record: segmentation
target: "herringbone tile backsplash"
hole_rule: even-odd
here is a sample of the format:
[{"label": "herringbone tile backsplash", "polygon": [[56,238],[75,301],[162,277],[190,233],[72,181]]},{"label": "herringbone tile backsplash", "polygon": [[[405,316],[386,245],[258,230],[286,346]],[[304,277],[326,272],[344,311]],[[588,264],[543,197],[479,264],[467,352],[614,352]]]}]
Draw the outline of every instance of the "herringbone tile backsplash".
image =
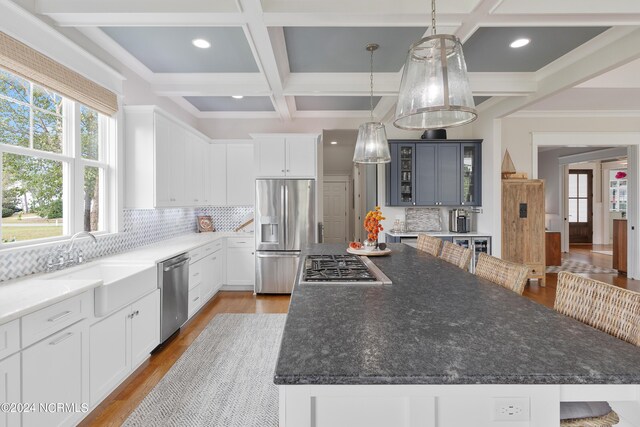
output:
[{"label": "herringbone tile backsplash", "polygon": [[[135,248],[182,235],[197,232],[196,215],[212,215],[216,231],[231,231],[243,222],[245,218],[253,214],[253,207],[209,207],[205,208],[159,209],[124,209],[123,214],[123,232],[98,236],[98,244],[94,245],[91,241],[83,240],[79,241],[78,245],[82,250],[86,259],[90,259],[127,251]],[[0,282],[44,271],[47,255],[57,244],[35,247],[17,248],[0,254]]]}]

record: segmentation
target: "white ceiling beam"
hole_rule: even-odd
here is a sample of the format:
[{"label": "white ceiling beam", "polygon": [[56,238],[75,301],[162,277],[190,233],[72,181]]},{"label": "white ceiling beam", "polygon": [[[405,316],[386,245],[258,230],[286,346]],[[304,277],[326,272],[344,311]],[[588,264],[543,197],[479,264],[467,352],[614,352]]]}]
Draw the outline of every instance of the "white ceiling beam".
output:
[{"label": "white ceiling beam", "polygon": [[382,97],[376,106],[374,110],[374,115],[380,122],[384,123],[388,123],[392,122],[395,117],[395,110],[397,99],[397,95],[392,97]]},{"label": "white ceiling beam", "polygon": [[[284,91],[287,96],[311,96],[320,95],[327,96],[332,95],[355,96],[369,95],[370,89],[370,73],[291,73],[287,79]],[[376,95],[396,95],[400,82],[401,75],[398,73],[375,73],[374,90]]]},{"label": "white ceiling beam", "polygon": [[[617,28],[607,33],[608,44],[602,42],[604,38],[592,41],[595,48],[586,47],[578,51],[582,56],[575,54],[563,59],[562,68],[556,68],[552,66],[546,67],[536,73],[538,81],[538,91],[526,96],[509,98],[488,109],[486,113],[498,118],[507,116],[546,98],[598,76],[640,58],[640,29],[624,28]],[[569,59],[573,62],[568,63]]]},{"label": "white ceiling beam", "polygon": [[119,61],[123,63],[127,67],[147,81],[150,82],[155,74],[150,69],[99,28],[93,27],[83,27],[77,29],[98,46],[100,46]]},{"label": "white ceiling beam", "polygon": [[240,5],[247,20],[247,23],[244,29],[251,48],[259,67],[270,87],[275,108],[281,119],[286,120],[291,120],[291,111],[285,96],[284,91],[283,76],[280,74],[281,70],[277,60],[282,60],[282,55],[286,55],[286,47],[282,46],[284,42],[284,36],[280,37],[274,32],[274,40],[271,39],[269,31],[263,20],[263,12],[260,0],[239,0]]},{"label": "white ceiling beam", "polygon": [[36,0],[35,5],[36,12],[50,17],[60,26],[176,26],[223,25],[241,25],[245,22],[235,0],[182,0],[178,2],[173,0],[111,0],[107,2],[98,0]]},{"label": "white ceiling beam", "polygon": [[271,91],[264,77],[261,73],[206,73],[202,74],[198,73],[162,73],[153,75],[151,82],[154,91],[157,95],[164,96],[230,96],[234,95],[253,96],[271,96]]},{"label": "white ceiling beam", "polygon": [[[369,95],[369,73],[291,73],[285,85],[285,95],[290,96],[325,96],[329,95],[364,96]],[[469,73],[470,85],[475,95],[500,96],[513,96],[531,93],[538,89],[534,73]],[[397,95],[401,79],[401,73],[375,73],[374,94],[378,96]]]},{"label": "white ceiling beam", "polygon": [[538,89],[538,84],[534,73],[521,72],[470,72],[468,75],[473,94],[477,96],[516,96],[534,92]]},{"label": "white ceiling beam", "polygon": [[[309,14],[318,13],[334,12],[344,14],[366,14],[375,13],[384,14],[401,13],[406,14],[431,13],[431,4],[424,0],[398,0],[394,1],[384,0],[333,0],[313,1],[291,0],[263,0],[262,2],[265,13],[290,11]],[[440,1],[437,5],[438,14],[466,14],[471,12],[481,0],[457,0],[455,1]]]}]

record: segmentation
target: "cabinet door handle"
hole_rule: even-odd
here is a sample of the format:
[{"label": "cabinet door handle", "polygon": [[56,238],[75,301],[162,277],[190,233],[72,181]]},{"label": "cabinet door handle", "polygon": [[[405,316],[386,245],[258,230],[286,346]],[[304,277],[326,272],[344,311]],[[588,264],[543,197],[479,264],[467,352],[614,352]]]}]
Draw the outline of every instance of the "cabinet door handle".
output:
[{"label": "cabinet door handle", "polygon": [[200,297],[197,297],[193,299],[194,302],[198,300]]},{"label": "cabinet door handle", "polygon": [[56,345],[70,338],[74,334],[71,332],[69,332],[64,335],[50,342],[49,345]]},{"label": "cabinet door handle", "polygon": [[282,171],[281,169],[281,172],[285,172],[284,168]]},{"label": "cabinet door handle", "polygon": [[48,322],[55,322],[71,314],[73,312],[71,311],[66,311],[64,312],[59,314],[48,319]]},{"label": "cabinet door handle", "polygon": [[196,277],[200,275],[200,273],[198,272],[196,273],[195,274],[194,272],[193,277]]}]

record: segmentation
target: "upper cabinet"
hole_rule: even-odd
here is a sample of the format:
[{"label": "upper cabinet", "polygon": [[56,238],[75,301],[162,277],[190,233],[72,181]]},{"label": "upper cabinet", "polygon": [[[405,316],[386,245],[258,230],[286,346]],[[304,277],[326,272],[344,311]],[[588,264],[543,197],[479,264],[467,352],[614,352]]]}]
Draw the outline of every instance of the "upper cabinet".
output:
[{"label": "upper cabinet", "polygon": [[231,143],[227,145],[227,205],[240,206],[254,205],[254,200],[255,186],[254,181],[255,177],[251,165],[254,165],[254,148],[253,144],[237,143]]},{"label": "upper cabinet", "polygon": [[205,136],[152,106],[125,106],[125,192],[126,208],[150,208],[253,205],[253,187],[254,171],[247,165],[253,165],[253,143],[213,143]]},{"label": "upper cabinet", "polygon": [[408,141],[391,141],[391,161],[386,167],[386,206],[481,206],[481,140],[450,140],[438,142],[419,142],[407,140]]},{"label": "upper cabinet", "polygon": [[283,177],[294,178],[316,178],[317,149],[318,150],[317,136],[311,135],[255,135],[255,145],[257,177],[262,178],[279,178]]}]

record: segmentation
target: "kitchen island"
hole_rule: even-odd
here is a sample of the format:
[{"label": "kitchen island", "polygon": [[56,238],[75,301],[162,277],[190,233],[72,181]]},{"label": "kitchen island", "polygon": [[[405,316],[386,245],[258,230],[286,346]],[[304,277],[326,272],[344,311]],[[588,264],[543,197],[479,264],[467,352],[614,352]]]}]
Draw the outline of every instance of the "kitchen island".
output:
[{"label": "kitchen island", "polygon": [[[619,402],[633,416],[640,409],[640,349],[556,312],[406,245],[391,244],[392,255],[371,259],[392,281],[392,285],[365,285],[295,284],[273,381],[280,386],[280,425],[289,427],[390,426],[535,426],[546,427],[559,425],[559,401],[604,400]],[[345,245],[312,245],[305,254],[343,254]]]}]

